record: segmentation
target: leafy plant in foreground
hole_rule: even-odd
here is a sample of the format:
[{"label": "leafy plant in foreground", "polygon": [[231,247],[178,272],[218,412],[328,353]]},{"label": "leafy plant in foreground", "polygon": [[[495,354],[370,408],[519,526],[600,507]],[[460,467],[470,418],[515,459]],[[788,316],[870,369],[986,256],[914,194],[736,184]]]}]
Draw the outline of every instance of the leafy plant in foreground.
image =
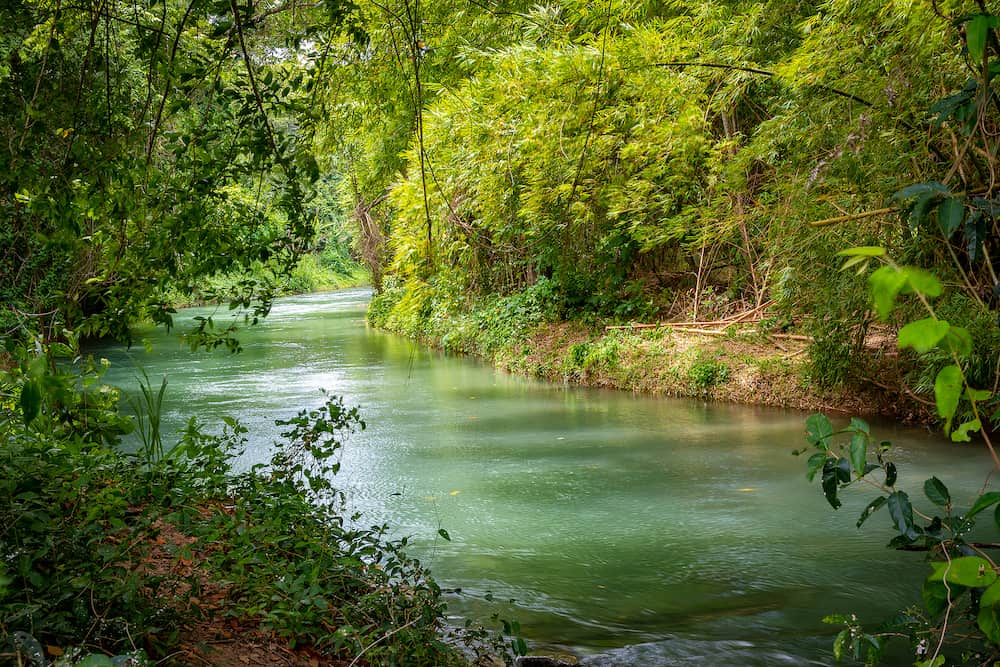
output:
[{"label": "leafy plant in foreground", "polygon": [[[898,469],[887,457],[891,444],[885,441],[876,445],[868,423],[854,417],[846,428],[836,431],[827,416],[816,414],[807,419],[807,439],[814,452],[808,459],[808,479],[820,478],[824,496],[834,509],[841,507],[840,491],[849,486],[863,482],[880,493],[865,506],[856,524],[859,528],[880,509],[886,507],[896,534],[888,547],[927,552],[932,570],[922,586],[923,610],[905,612],[875,632],[866,632],[854,616],[830,616],[826,621],[846,625],[834,642],[834,654],[839,660],[847,651],[873,665],[881,658],[884,642],[899,636],[909,637],[920,667],[938,667],[946,663],[945,644],[962,643],[968,661],[985,664],[1000,658],[1000,567],[988,551],[1000,545],[975,542],[971,534],[979,515],[992,508],[996,527],[1000,529],[1000,491],[987,491],[989,480],[964,511],[953,499],[948,487],[934,475],[923,483],[923,494],[935,508],[922,511],[898,484]],[[844,267],[861,266],[863,270],[873,259],[883,263],[868,278],[871,299],[877,315],[884,320],[892,314],[901,295],[913,295],[930,316],[906,323],[898,332],[898,346],[922,353],[939,348],[953,361],[939,370],[934,384],[935,406],[953,441],[969,441],[973,433],[980,432],[997,468],[1000,464],[988,433],[983,430],[982,407],[993,398],[991,391],[971,387],[961,365],[973,348],[968,331],[938,318],[931,303],[944,289],[937,277],[919,268],[894,264],[881,247],[858,247],[840,253],[849,258]],[[969,416],[953,426],[963,404]]]}]

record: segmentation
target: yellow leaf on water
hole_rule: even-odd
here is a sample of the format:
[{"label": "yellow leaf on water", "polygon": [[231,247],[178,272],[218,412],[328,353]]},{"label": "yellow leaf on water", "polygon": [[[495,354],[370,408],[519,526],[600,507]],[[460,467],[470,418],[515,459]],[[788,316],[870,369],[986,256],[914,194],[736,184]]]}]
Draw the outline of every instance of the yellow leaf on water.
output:
[{"label": "yellow leaf on water", "polygon": [[743,492],[751,492],[756,491],[756,488],[752,487],[742,487],[744,488],[739,488],[738,491]]},{"label": "yellow leaf on water", "polygon": [[453,490],[449,492],[450,497],[451,496],[456,496],[460,494],[462,492],[459,490]]},{"label": "yellow leaf on water", "polygon": [[430,495],[432,496],[425,496],[424,499],[425,500],[429,502],[433,502],[437,500],[437,498],[438,497]]}]

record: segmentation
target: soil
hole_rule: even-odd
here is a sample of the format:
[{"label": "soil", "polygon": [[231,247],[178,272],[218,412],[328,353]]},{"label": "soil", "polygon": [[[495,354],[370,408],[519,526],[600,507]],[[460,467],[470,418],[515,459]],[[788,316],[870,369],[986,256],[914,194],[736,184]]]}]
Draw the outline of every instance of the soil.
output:
[{"label": "soil", "polygon": [[[292,646],[290,640],[260,627],[259,619],[232,617],[228,612],[229,591],[225,585],[211,580],[198,568],[204,554],[192,551],[189,558],[179,555],[197,547],[195,538],[186,535],[174,525],[160,519],[154,525],[156,535],[147,558],[140,567],[150,575],[150,579],[164,581],[155,592],[181,618],[191,619],[182,625],[180,642],[171,654],[160,660],[157,664],[215,667],[353,667],[350,663],[323,657],[311,647]],[[203,507],[202,512],[226,511],[223,505]],[[192,596],[191,581],[197,582],[197,596]],[[356,662],[358,666],[369,667],[364,660]]]},{"label": "soil", "polygon": [[804,411],[887,418],[908,423],[924,423],[934,421],[932,397],[918,395],[903,384],[904,369],[895,346],[895,338],[891,331],[876,331],[867,337],[858,365],[864,369],[863,377],[835,389],[821,388],[809,378],[808,337],[759,333],[752,325],[715,330],[672,326],[591,330],[578,323],[566,322],[541,325],[517,353],[496,358],[496,365],[506,371],[585,386],[602,387],[658,395],[790,408]]}]

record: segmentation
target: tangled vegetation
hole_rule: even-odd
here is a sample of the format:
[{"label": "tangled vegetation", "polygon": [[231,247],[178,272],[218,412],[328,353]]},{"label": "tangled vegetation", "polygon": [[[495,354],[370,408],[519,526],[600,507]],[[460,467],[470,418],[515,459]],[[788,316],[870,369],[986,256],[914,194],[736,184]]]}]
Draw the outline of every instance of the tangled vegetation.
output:
[{"label": "tangled vegetation", "polygon": [[[227,419],[220,434],[210,434],[193,417],[178,443],[163,443],[158,430],[158,412],[166,380],[157,393],[147,383],[135,421],[118,413],[118,392],[101,383],[102,367],[82,357],[65,360],[72,368],[54,371],[45,367],[46,358],[21,354],[22,363],[2,376],[0,479],[0,652],[3,662],[30,665],[67,664],[109,654],[136,661],[191,660],[197,648],[188,638],[201,624],[269,631],[293,649],[327,661],[342,658],[356,664],[445,666],[469,664],[469,655],[501,655],[504,649],[482,627],[447,628],[443,593],[419,562],[404,555],[405,540],[390,540],[387,525],[363,526],[360,516],[345,517],[343,498],[334,483],[344,439],[365,427],[357,411],[331,396],[320,406],[278,422],[284,428],[270,464],[237,473],[231,465],[249,435],[237,422]],[[138,427],[142,446],[131,455],[118,447],[121,436]]]}]

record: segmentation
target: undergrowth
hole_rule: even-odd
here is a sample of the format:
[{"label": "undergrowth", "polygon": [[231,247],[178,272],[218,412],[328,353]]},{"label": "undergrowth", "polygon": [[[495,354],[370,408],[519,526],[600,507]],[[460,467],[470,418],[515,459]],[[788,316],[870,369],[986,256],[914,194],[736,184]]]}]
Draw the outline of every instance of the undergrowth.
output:
[{"label": "undergrowth", "polygon": [[[114,654],[119,664],[138,664],[172,655],[190,624],[217,614],[282,635],[292,648],[304,646],[324,658],[357,660],[357,664],[432,666],[468,665],[470,657],[504,654],[498,637],[480,626],[446,627],[443,592],[420,563],[404,554],[405,540],[389,540],[387,525],[361,527],[361,516],[344,517],[344,498],[334,485],[344,438],[365,428],[358,411],[327,395],[321,405],[277,423],[285,428],[269,463],[238,474],[231,465],[247,440],[247,428],[227,418],[220,433],[209,433],[193,418],[174,447],[147,447],[127,454],[117,444],[135,424],[118,413],[118,392],[101,383],[102,366],[77,356],[55,365],[51,349],[11,346],[0,386],[0,664],[101,664]],[[158,568],[157,554],[170,549],[172,562],[195,566]],[[180,544],[163,543],[162,534],[180,531],[185,537]],[[157,422],[157,415],[146,414],[143,429]],[[137,404],[155,413],[158,400]]]}]

